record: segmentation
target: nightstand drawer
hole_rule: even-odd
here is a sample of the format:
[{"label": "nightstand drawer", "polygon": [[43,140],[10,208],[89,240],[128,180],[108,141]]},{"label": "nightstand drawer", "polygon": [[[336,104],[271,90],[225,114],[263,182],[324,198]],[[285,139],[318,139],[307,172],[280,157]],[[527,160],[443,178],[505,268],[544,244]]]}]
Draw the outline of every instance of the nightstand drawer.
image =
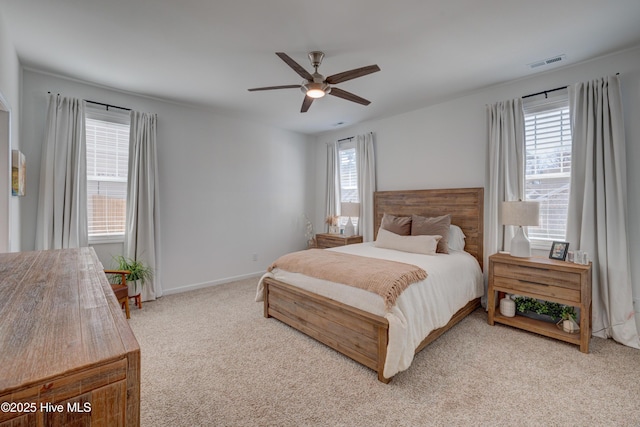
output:
[{"label": "nightstand drawer", "polygon": [[547,269],[539,267],[531,267],[523,265],[519,265],[499,263],[494,263],[494,275],[497,277],[508,278],[518,280],[525,282],[529,282],[571,289],[579,293],[581,285],[581,279],[580,274],[570,272],[560,271],[556,269]]},{"label": "nightstand drawer", "polygon": [[494,276],[494,288],[501,291],[514,294],[523,294],[534,295],[538,298],[552,300],[559,300],[563,303],[580,303],[580,287],[573,289],[560,286],[555,286],[542,283],[535,281],[509,278],[505,277]]}]

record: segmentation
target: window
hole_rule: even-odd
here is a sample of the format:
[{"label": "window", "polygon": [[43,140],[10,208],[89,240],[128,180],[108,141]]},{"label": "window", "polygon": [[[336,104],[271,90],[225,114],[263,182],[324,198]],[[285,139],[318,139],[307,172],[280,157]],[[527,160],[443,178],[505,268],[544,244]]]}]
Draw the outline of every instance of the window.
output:
[{"label": "window", "polygon": [[129,115],[107,111],[96,111],[87,107],[86,122],[87,192],[88,228],[89,238],[92,243],[101,240],[121,240],[125,231],[129,138]]},{"label": "window", "polygon": [[[358,187],[358,177],[356,159],[355,139],[351,141],[341,144],[338,150],[339,173],[340,181],[340,202],[359,202]],[[339,226],[343,227],[347,222],[347,217],[341,217]],[[356,228],[358,219],[353,217],[352,222]]]},{"label": "window", "polygon": [[528,102],[524,104],[525,126],[525,199],[540,202],[540,225],[536,227],[528,227],[528,234],[533,247],[548,249],[551,241],[565,241],[570,187],[571,159],[571,134],[568,98],[567,93],[550,99]]}]

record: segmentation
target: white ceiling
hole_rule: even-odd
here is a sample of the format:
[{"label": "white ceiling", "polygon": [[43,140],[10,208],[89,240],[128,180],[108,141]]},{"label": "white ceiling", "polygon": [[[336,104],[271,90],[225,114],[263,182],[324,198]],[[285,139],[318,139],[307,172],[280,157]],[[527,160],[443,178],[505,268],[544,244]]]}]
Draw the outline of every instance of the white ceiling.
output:
[{"label": "white ceiling", "polygon": [[[412,110],[479,88],[541,72],[549,68],[529,69],[528,64],[564,53],[567,60],[553,67],[564,66],[640,44],[640,0],[238,0],[0,0],[0,12],[22,64],[28,67],[144,95],[205,106],[226,114],[234,114],[294,131],[312,134],[367,120]],[[332,96],[315,101],[307,113],[299,113],[304,94],[295,89],[248,93],[247,88],[301,83],[302,79],[274,53],[282,50],[312,73],[306,52],[322,49],[327,54],[319,70],[324,76],[376,63],[382,71],[336,85],[373,102],[367,107]]]}]

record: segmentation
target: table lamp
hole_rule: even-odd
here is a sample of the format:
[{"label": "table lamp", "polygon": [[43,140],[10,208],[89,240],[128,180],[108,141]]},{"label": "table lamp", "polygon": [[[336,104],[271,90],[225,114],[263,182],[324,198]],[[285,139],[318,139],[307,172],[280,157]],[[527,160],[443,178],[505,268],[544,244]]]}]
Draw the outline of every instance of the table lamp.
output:
[{"label": "table lamp", "polygon": [[360,205],[359,203],[349,202],[341,202],[341,216],[348,217],[348,221],[346,225],[345,224],[344,235],[345,237],[349,237],[355,235],[355,229],[350,217],[359,217]]},{"label": "table lamp", "polygon": [[539,203],[531,201],[506,201],[502,203],[502,224],[517,226],[518,228],[514,236],[511,241],[511,246],[510,255],[517,257],[530,257],[531,253],[530,242],[524,231],[523,226],[535,226],[539,225]]}]

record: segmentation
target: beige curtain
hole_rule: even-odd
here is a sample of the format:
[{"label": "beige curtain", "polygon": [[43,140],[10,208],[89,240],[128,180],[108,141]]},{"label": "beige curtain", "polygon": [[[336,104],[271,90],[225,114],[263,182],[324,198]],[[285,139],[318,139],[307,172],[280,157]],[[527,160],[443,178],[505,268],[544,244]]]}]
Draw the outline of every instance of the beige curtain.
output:
[{"label": "beige curtain", "polygon": [[337,142],[327,144],[326,182],[326,206],[325,213],[326,217],[337,215],[338,202],[339,198],[339,177],[337,161],[338,156],[337,152],[338,148]]},{"label": "beige curtain", "polygon": [[373,203],[374,192],[376,191],[376,180],[375,157],[373,132],[356,136],[356,157],[358,177],[358,189],[360,205],[360,215],[358,221],[358,234],[362,235],[364,242],[373,241],[374,232]]},{"label": "beige curtain", "polygon": [[141,294],[143,301],[152,300],[162,296],[161,275],[159,261],[159,219],[158,174],[156,149],[157,115],[131,111],[129,158],[129,170],[127,194],[127,206],[124,251],[124,257],[141,261],[153,270],[153,278],[145,283],[142,289]]},{"label": "beige curtain", "polygon": [[612,339],[631,347],[640,348],[640,343],[633,310],[630,262],[627,237],[627,213],[626,152],[620,84],[616,75],[574,85],[571,98],[572,132],[572,166],[567,238],[575,248],[588,252],[593,263],[592,290],[593,336]]},{"label": "beige curtain", "polygon": [[[505,227],[501,224],[500,215],[500,206],[503,201],[524,200],[524,116],[521,98],[503,101],[487,106],[488,152],[488,186],[485,192],[486,220],[485,232],[484,265],[488,267],[488,256],[502,250],[509,250],[515,227]],[[485,294],[482,301],[486,308],[487,267],[485,268]]]},{"label": "beige curtain", "polygon": [[42,153],[37,215],[35,248],[39,250],[84,247],[88,246],[87,205],[85,112],[84,100],[64,97],[57,94],[50,94]]}]

